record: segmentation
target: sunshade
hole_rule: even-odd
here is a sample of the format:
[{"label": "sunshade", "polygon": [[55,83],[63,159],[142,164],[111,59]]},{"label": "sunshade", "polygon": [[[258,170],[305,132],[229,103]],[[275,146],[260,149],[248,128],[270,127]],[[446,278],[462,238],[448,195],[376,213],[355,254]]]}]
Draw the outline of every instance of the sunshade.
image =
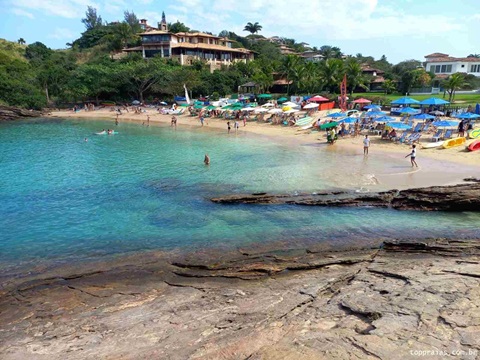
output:
[{"label": "sunshade", "polygon": [[315,103],[310,103],[306,105],[302,108],[307,109],[316,109],[314,108],[318,109],[319,105]]},{"label": "sunshade", "polygon": [[272,95],[270,94],[261,94],[257,96],[259,98],[268,99],[272,98]]},{"label": "sunshade", "polygon": [[194,109],[203,109],[203,106],[198,104],[194,106]]},{"label": "sunshade", "polygon": [[266,103],[261,106],[263,107],[274,107],[274,104],[272,103]]},{"label": "sunshade", "polygon": [[280,97],[282,98],[277,99],[277,102],[281,103],[286,101],[289,100],[285,97]]},{"label": "sunshade", "polygon": [[358,121],[358,118],[351,117],[348,117],[344,118],[338,121],[338,123],[343,123],[350,124],[354,123]]},{"label": "sunshade", "polygon": [[214,110],[218,108],[212,105],[210,105],[205,108],[208,110]]},{"label": "sunshade", "polygon": [[328,117],[333,118],[340,118],[347,117],[347,114],[346,113],[338,112],[337,113],[333,113],[326,116]]},{"label": "sunshade", "polygon": [[315,102],[328,101],[330,100],[326,98],[318,95],[314,96],[308,99],[311,103],[312,101]]},{"label": "sunshade", "polygon": [[373,117],[382,116],[386,115],[386,112],[380,111],[369,111],[365,113],[365,116],[368,117]]},{"label": "sunshade", "polygon": [[245,112],[247,112],[254,111],[255,109],[251,107],[246,107],[248,108],[242,108],[241,110]]},{"label": "sunshade", "polygon": [[298,110],[293,109],[283,112],[286,114],[290,114],[295,113],[300,111]]},{"label": "sunshade", "polygon": [[438,127],[457,127],[459,123],[459,121],[452,121],[442,120],[440,121],[436,121],[432,123],[433,126]]},{"label": "sunshade", "polygon": [[401,114],[415,114],[419,113],[419,110],[418,109],[414,109],[410,107],[404,107],[406,108],[402,108],[400,111]]},{"label": "sunshade", "polygon": [[363,108],[365,109],[381,109],[381,106],[380,105],[372,104],[370,105],[368,105]]},{"label": "sunshade", "polygon": [[292,107],[290,106],[284,106],[282,109],[282,111],[288,111],[292,109]]},{"label": "sunshade", "polygon": [[424,114],[418,114],[413,116],[414,119],[426,120],[430,119],[434,119],[435,117],[435,116],[423,113]]},{"label": "sunshade", "polygon": [[284,101],[283,106],[289,106],[293,108],[294,107],[300,107],[300,105],[293,102],[287,101],[289,102],[285,102]]},{"label": "sunshade", "polygon": [[445,100],[438,98],[433,97],[424,100],[419,103],[422,105],[442,105],[449,104],[449,102]]},{"label": "sunshade", "polygon": [[278,108],[273,108],[275,109],[270,109],[268,112],[268,113],[273,114],[283,113],[282,112],[282,110]]},{"label": "sunshade", "polygon": [[474,114],[475,113],[471,113],[467,112],[469,113],[463,113],[457,116],[456,117],[460,119],[475,119],[480,118],[480,115]]},{"label": "sunshade", "polygon": [[416,100],[409,97],[403,97],[401,98],[400,98],[391,102],[391,104],[400,105],[417,104],[420,102]]},{"label": "sunshade", "polygon": [[394,118],[389,116],[382,116],[375,119],[376,122],[390,122],[398,120]]},{"label": "sunshade", "polygon": [[369,103],[373,102],[369,100],[364,98],[359,98],[361,99],[354,100],[353,103],[362,104]]},{"label": "sunshade", "polygon": [[165,102],[163,101],[158,104],[162,105],[169,105]]},{"label": "sunshade", "polygon": [[338,122],[334,121],[326,123],[325,123],[320,126],[320,130],[323,130],[331,128],[338,126]]},{"label": "sunshade", "polygon": [[430,114],[437,116],[441,116],[445,115],[444,112],[440,111],[437,110],[437,111],[430,112]]},{"label": "sunshade", "polygon": [[394,129],[399,130],[408,130],[412,128],[413,127],[409,125],[401,122],[392,122],[388,123],[388,126]]},{"label": "sunshade", "polygon": [[264,108],[260,108],[262,107],[258,108],[255,108],[254,111],[256,113],[261,113],[268,112],[268,109]]}]

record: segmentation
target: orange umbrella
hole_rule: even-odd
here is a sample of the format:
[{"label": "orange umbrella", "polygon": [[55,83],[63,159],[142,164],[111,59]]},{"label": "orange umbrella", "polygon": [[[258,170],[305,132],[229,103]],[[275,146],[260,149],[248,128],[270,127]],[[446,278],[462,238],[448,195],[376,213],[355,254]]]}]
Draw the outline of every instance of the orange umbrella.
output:
[{"label": "orange umbrella", "polygon": [[369,100],[364,98],[359,98],[361,99],[354,100],[353,103],[362,104],[369,103],[373,102]]}]

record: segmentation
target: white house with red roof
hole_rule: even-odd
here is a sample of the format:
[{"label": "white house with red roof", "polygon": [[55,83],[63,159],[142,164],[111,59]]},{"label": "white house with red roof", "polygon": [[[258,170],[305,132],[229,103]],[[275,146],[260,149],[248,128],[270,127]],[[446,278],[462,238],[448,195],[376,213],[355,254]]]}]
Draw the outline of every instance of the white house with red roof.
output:
[{"label": "white house with red roof", "polygon": [[464,73],[474,75],[480,77],[480,58],[474,57],[462,57],[464,58],[451,57],[450,55],[441,53],[433,53],[425,56],[425,67],[426,71],[431,72],[437,75],[450,75],[456,73]]}]

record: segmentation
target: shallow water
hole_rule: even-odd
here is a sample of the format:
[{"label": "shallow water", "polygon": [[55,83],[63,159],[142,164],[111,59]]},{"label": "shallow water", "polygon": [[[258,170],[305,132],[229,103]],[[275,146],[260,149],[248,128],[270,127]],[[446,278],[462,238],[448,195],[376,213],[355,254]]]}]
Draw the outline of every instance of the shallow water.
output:
[{"label": "shallow water", "polygon": [[[209,198],[219,195],[247,192],[310,192],[339,187],[367,191],[376,186],[375,173],[395,173],[406,164],[394,158],[364,158],[355,154],[332,152],[327,146],[286,146],[265,137],[227,134],[220,130],[213,130],[160,127],[147,127],[136,124],[120,124],[116,129],[119,135],[99,136],[93,133],[113,126],[112,122],[69,120],[33,120],[0,124],[0,266],[7,267],[40,262],[54,263],[93,259],[107,255],[149,250],[232,248],[274,243],[289,247],[299,247],[326,242],[352,246],[368,239],[415,237],[447,237],[464,238],[479,237],[479,215],[471,213],[460,214],[404,212],[381,209],[349,209],[282,206],[227,206],[210,203]],[[208,167],[203,164],[204,153],[211,155],[212,163]]]}]

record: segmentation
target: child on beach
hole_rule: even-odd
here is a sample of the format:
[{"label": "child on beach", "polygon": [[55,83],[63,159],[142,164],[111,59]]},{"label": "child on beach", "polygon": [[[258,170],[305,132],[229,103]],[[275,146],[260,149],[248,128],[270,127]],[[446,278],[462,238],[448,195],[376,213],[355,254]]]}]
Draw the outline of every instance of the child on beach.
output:
[{"label": "child on beach", "polygon": [[364,150],[364,155],[368,155],[370,143],[370,138],[369,140],[368,135],[365,135],[365,139],[363,140]]},{"label": "child on beach", "polygon": [[404,157],[406,158],[410,155],[412,167],[416,166],[417,167],[418,167],[418,163],[417,165],[415,158],[416,160],[416,145],[412,145],[412,149],[411,153]]}]

